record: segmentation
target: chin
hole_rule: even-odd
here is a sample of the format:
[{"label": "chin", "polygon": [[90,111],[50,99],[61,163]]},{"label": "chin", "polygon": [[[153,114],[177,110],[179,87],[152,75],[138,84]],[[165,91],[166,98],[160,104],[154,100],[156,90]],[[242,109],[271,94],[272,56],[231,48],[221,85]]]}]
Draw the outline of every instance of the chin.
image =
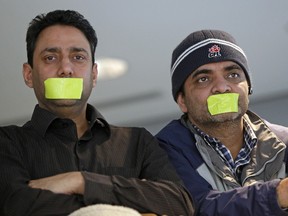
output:
[{"label": "chin", "polygon": [[60,107],[69,107],[73,106],[77,104],[79,100],[71,99],[56,99],[58,100],[53,100],[53,104]]},{"label": "chin", "polygon": [[221,114],[215,115],[211,117],[213,121],[213,122],[217,122],[221,123],[222,122],[226,122],[233,121],[241,119],[242,115],[239,113],[223,113],[225,114]]}]

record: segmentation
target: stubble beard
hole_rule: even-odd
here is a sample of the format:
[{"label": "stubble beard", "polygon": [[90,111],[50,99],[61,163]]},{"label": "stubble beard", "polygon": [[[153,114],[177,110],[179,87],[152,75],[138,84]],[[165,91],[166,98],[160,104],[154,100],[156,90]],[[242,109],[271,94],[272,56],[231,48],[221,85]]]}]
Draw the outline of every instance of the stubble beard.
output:
[{"label": "stubble beard", "polygon": [[228,127],[237,124],[241,121],[244,114],[246,113],[247,109],[245,106],[243,108],[239,107],[239,108],[238,112],[222,113],[224,114],[212,115],[210,114],[207,109],[201,111],[202,113],[206,113],[206,115],[200,115],[196,113],[194,113],[193,117],[189,120],[191,121],[199,127],[202,128],[212,128],[225,127],[225,124],[227,128]]}]

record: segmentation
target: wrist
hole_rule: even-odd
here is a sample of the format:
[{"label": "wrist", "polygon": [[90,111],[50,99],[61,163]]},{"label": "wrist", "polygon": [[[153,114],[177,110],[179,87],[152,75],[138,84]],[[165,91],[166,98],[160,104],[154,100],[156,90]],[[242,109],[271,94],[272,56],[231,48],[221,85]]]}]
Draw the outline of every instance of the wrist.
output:
[{"label": "wrist", "polygon": [[82,172],[73,172],[71,178],[72,179],[73,179],[75,186],[75,192],[73,193],[82,195],[84,194],[85,184],[84,179],[81,173]]}]

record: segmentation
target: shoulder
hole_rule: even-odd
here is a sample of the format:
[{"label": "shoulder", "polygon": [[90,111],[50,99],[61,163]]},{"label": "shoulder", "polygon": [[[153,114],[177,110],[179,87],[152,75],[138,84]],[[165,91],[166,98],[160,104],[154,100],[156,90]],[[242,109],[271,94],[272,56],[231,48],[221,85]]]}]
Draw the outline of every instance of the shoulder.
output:
[{"label": "shoulder", "polygon": [[133,135],[142,135],[153,136],[146,128],[142,127],[137,127],[125,126],[121,126],[109,125],[110,128],[112,133],[115,134],[121,134],[121,133]]},{"label": "shoulder", "polygon": [[189,130],[182,124],[180,119],[176,119],[178,120],[173,120],[170,122],[159,131],[156,135],[157,138],[160,139],[166,137],[173,137],[178,134],[187,133],[189,133]]},{"label": "shoulder", "polygon": [[14,125],[4,126],[0,127],[0,138],[2,141],[4,140],[8,141],[9,140],[13,143],[21,143],[28,142],[28,140],[35,139],[39,139],[39,137],[37,134],[36,130],[32,127],[31,126],[30,122],[28,122],[23,125],[24,126]]},{"label": "shoulder", "polygon": [[0,127],[0,137],[3,138],[12,138],[16,136],[14,135],[21,133],[21,132],[23,129],[22,127],[15,125],[11,125],[9,126],[4,126]]},{"label": "shoulder", "polygon": [[10,149],[18,149],[19,148],[18,152],[24,152],[22,151],[26,148],[23,149],[23,140],[25,140],[31,135],[28,133],[23,132],[23,128],[19,126],[13,125],[9,126],[4,126],[0,127],[0,151],[5,151],[10,152],[12,151],[15,155],[15,151],[13,150],[13,151]]},{"label": "shoulder", "polygon": [[259,116],[255,113],[251,111],[247,111],[247,115],[245,118],[250,120],[255,130],[259,130],[259,128],[261,128],[267,136],[267,131],[269,134],[269,131],[274,133],[281,141],[287,145],[288,145],[288,127],[283,126],[278,124],[272,123],[263,118]]},{"label": "shoulder", "polygon": [[194,134],[187,128],[182,124],[180,119],[176,120],[174,120],[169,123],[158,132],[155,136],[159,141],[160,141],[161,145],[168,145],[172,146],[176,148],[180,148],[184,149],[187,148],[191,148],[191,146],[194,146],[195,141]]},{"label": "shoulder", "polygon": [[268,122],[269,121],[265,121],[266,124],[270,129],[272,131],[287,145],[288,145],[288,127],[287,127],[280,125]]}]

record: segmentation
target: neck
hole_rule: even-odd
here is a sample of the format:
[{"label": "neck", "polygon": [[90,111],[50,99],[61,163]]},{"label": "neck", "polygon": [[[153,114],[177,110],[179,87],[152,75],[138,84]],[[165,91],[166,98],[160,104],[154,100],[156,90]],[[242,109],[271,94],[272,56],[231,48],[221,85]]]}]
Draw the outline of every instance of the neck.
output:
[{"label": "neck", "polygon": [[243,122],[242,118],[236,120],[224,122],[218,123],[220,122],[214,122],[209,124],[197,125],[201,130],[210,136],[216,138],[224,145],[228,148],[231,153],[233,158],[235,159],[243,145],[244,140],[243,136],[244,130]]},{"label": "neck", "polygon": [[70,119],[76,124],[78,138],[79,138],[86,132],[89,127],[89,124],[87,119],[86,118],[86,114],[87,104],[83,105],[85,106],[79,106],[75,105],[69,106],[52,106],[48,107],[48,108],[44,106],[43,108],[48,110],[56,115],[61,118],[65,118]]},{"label": "neck", "polygon": [[77,129],[77,134],[78,138],[82,137],[84,133],[88,130],[89,126],[89,123],[86,118],[86,113],[84,119],[83,117],[79,118],[71,119],[75,122]]}]

